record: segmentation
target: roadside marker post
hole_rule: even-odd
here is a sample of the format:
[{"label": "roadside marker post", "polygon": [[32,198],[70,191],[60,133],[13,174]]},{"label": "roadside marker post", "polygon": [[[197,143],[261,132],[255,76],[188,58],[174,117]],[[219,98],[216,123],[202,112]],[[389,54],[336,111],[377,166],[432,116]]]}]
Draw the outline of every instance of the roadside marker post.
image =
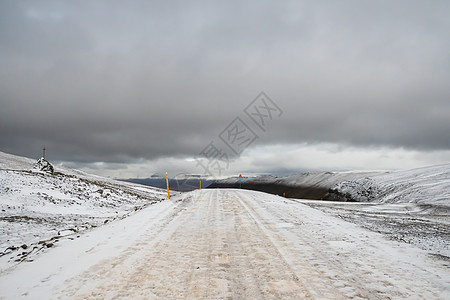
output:
[{"label": "roadside marker post", "polygon": [[169,183],[168,178],[168,174],[166,171],[166,181],[167,187],[168,199],[170,199]]}]

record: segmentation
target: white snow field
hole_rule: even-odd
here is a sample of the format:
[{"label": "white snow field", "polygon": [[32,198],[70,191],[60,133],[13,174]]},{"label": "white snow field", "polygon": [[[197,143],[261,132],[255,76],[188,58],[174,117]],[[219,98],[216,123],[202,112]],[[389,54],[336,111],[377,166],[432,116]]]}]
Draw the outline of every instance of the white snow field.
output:
[{"label": "white snow field", "polygon": [[0,274],[20,262],[33,260],[35,256],[54,246],[63,239],[77,239],[82,232],[115,220],[121,219],[139,210],[166,198],[164,191],[132,184],[120,182],[87,174],[79,171],[60,168],[56,168],[54,175],[37,170],[32,166],[37,161],[0,152]]},{"label": "white snow field", "polygon": [[359,179],[342,181],[332,188],[335,193],[345,197],[338,199],[342,201],[348,198],[354,201],[365,202],[392,203],[412,203],[416,205],[418,209],[425,210],[434,209],[438,210],[443,209],[447,210],[450,209],[450,164],[433,166],[372,176],[368,176]]},{"label": "white snow field", "polygon": [[0,275],[0,298],[5,299],[257,299],[450,299],[450,272],[448,262],[429,255],[427,251],[405,243],[387,239],[384,235],[345,221],[293,200],[254,191],[225,189],[210,189],[186,193],[147,207],[124,219],[111,222],[86,232],[74,240],[64,239],[31,262],[25,261]]},{"label": "white snow field", "polygon": [[319,201],[299,201],[305,204],[377,232],[381,232],[390,238],[412,244],[450,262],[450,164],[403,171],[399,171],[381,175],[373,176],[342,182],[331,189],[329,199],[360,201],[358,203]]}]

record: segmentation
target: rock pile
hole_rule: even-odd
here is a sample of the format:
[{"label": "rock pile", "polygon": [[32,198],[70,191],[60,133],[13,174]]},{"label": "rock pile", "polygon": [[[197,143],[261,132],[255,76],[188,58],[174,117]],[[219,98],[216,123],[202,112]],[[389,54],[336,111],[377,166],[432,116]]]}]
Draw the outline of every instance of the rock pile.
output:
[{"label": "rock pile", "polygon": [[54,170],[54,169],[53,165],[46,160],[42,157],[34,164],[34,168],[39,170],[42,171],[47,172],[45,173],[53,174]]}]

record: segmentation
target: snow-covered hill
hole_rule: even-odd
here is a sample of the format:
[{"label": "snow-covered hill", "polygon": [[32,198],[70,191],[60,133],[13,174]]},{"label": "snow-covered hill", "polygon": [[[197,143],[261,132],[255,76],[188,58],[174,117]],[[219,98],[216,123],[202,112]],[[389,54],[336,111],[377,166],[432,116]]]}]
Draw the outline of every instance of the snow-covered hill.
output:
[{"label": "snow-covered hill", "polygon": [[373,176],[342,182],[332,188],[326,198],[330,200],[366,202],[391,203],[413,203],[424,209],[430,208],[447,210],[450,209],[450,163],[444,165],[434,166],[404,171],[393,172],[388,174]]},{"label": "snow-covered hill", "polygon": [[400,171],[341,182],[334,186],[324,198],[332,201],[302,201],[302,203],[336,216],[340,218],[376,232],[382,233],[391,239],[411,244],[447,261],[450,260],[450,164],[404,171]]},{"label": "snow-covered hill", "polygon": [[132,213],[166,198],[165,191],[87,174],[80,171],[56,167],[53,175],[34,168],[35,160],[0,152],[0,266],[14,262],[33,259],[34,255],[51,247],[61,239],[66,238],[75,239],[84,231],[127,216]]},{"label": "snow-covered hill", "polygon": [[284,177],[267,176],[249,177],[243,177],[240,182],[238,177],[233,177],[215,181],[207,188],[238,188],[254,190],[285,196],[291,198],[313,199],[320,200],[328,191],[332,187],[338,183],[344,181],[355,180],[360,178],[386,173],[379,171],[371,172],[320,172],[297,174]]}]

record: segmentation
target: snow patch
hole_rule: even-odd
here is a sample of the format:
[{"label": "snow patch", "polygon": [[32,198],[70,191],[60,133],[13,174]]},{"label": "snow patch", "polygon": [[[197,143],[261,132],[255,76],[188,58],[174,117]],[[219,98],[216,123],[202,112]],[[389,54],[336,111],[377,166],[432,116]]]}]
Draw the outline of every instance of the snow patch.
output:
[{"label": "snow patch", "polygon": [[41,157],[36,164],[30,159],[20,157],[0,152],[0,272],[21,262],[34,260],[36,256],[59,243],[64,238],[75,239],[88,230],[125,217],[148,206],[166,199],[165,192],[161,190],[90,175],[79,171],[60,168],[54,169],[50,163]]}]

